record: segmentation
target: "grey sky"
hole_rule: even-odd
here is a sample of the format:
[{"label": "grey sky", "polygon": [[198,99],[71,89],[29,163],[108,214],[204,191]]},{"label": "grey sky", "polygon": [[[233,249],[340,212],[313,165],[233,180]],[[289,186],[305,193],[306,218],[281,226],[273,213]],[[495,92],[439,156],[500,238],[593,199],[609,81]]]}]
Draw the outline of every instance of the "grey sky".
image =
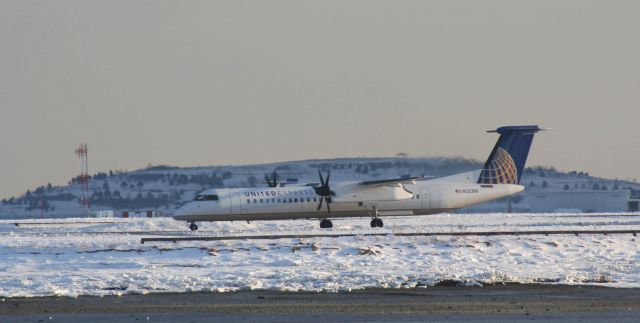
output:
[{"label": "grey sky", "polygon": [[584,170],[603,177],[640,178],[640,1],[298,1],[0,1],[0,197],[8,197],[46,183],[62,184],[79,172],[80,164],[72,150],[83,140],[90,146],[90,171],[140,168],[149,163],[185,166],[265,162],[350,156],[392,156],[401,151],[414,156],[461,156],[484,160],[497,137],[482,131],[501,125],[538,123],[556,130],[536,137],[528,165],[552,165],[564,170]]}]

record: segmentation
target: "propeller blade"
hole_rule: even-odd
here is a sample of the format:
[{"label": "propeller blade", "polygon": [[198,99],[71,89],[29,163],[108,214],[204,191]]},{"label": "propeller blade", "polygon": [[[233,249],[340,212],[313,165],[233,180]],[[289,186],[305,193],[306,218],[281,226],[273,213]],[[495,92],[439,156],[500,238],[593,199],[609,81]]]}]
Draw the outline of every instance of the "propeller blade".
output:
[{"label": "propeller blade", "polygon": [[331,212],[330,207],[330,202],[329,198],[327,198],[327,202],[326,204],[328,213],[329,213]]},{"label": "propeller blade", "polygon": [[317,208],[318,212],[322,207],[322,204],[324,199],[322,196],[319,201],[319,203]]},{"label": "propeller blade", "polygon": [[320,178],[321,186],[323,186],[324,188],[325,185],[323,177],[321,172],[319,168],[318,170],[319,178]]},{"label": "propeller blade", "polygon": [[327,174],[325,185],[328,188],[329,179],[331,174],[330,168]]}]

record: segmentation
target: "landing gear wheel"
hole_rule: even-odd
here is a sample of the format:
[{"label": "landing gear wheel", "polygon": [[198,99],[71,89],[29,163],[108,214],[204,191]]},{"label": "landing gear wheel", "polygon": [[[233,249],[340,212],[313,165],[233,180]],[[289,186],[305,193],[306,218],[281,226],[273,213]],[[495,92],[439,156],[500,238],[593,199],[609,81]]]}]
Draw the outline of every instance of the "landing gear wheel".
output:
[{"label": "landing gear wheel", "polygon": [[332,223],[331,221],[327,219],[322,219],[320,223],[320,228],[324,229],[327,228],[332,228]]},{"label": "landing gear wheel", "polygon": [[194,223],[196,222],[191,222],[190,226],[189,227],[190,230],[192,231],[196,231],[198,230],[198,226]]},{"label": "landing gear wheel", "polygon": [[383,222],[382,220],[378,218],[378,210],[376,206],[373,206],[371,211],[369,212],[372,218],[371,222],[370,224],[371,228],[377,228],[375,227],[382,228],[383,226]]},{"label": "landing gear wheel", "polygon": [[370,224],[372,228],[379,227],[377,228],[382,228],[383,226],[383,222],[382,220],[378,218],[375,218],[371,220],[371,224]]}]

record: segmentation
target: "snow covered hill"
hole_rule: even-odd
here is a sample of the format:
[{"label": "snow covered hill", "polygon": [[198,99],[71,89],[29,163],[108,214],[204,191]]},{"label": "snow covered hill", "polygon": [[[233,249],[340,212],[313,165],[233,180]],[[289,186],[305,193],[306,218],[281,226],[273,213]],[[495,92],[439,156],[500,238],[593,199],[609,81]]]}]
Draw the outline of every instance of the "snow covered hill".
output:
[{"label": "snow covered hill", "polygon": [[[208,188],[223,187],[249,187],[266,185],[263,177],[276,169],[281,183],[289,181],[300,183],[318,182],[316,169],[332,170],[332,181],[363,179],[393,178],[405,175],[438,177],[480,168],[482,164],[477,161],[458,158],[417,158],[394,157],[390,158],[347,158],[323,160],[309,160],[255,165],[196,167],[184,168],[165,166],[156,166],[129,172],[109,172],[94,174],[89,182],[92,211],[109,210],[120,216],[123,211],[139,211],[154,210],[169,216],[178,207],[194,197],[196,193]],[[0,205],[0,218],[36,218],[42,216],[49,218],[74,217],[83,215],[79,201],[82,186],[73,178],[70,185],[62,186],[43,185],[18,197],[5,198]],[[599,191],[618,191],[622,194],[629,194],[619,190],[626,188],[640,190],[640,184],[595,178],[581,172],[563,173],[550,168],[527,168],[522,181],[527,187],[525,193],[511,199],[512,209],[519,211],[532,210],[531,203],[537,205],[545,201],[530,202],[526,197],[537,192],[568,191],[580,192]],[[507,200],[477,206],[469,211],[507,211]]]}]

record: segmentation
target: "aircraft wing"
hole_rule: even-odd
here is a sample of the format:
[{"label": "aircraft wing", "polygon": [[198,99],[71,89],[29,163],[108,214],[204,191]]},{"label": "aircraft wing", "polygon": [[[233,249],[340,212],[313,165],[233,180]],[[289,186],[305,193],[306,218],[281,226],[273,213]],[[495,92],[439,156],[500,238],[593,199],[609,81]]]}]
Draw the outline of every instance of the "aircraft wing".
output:
[{"label": "aircraft wing", "polygon": [[403,178],[388,179],[376,180],[359,182],[358,184],[360,185],[367,186],[385,186],[389,184],[405,184],[414,183],[414,181],[420,179],[424,179],[421,177],[405,177]]},{"label": "aircraft wing", "polygon": [[387,179],[357,182],[353,182],[343,185],[335,190],[336,194],[332,201],[338,203],[342,202],[393,201],[410,199],[414,196],[412,192],[408,190],[404,185],[413,183],[417,180],[424,179],[421,177],[405,177],[401,178]]}]

